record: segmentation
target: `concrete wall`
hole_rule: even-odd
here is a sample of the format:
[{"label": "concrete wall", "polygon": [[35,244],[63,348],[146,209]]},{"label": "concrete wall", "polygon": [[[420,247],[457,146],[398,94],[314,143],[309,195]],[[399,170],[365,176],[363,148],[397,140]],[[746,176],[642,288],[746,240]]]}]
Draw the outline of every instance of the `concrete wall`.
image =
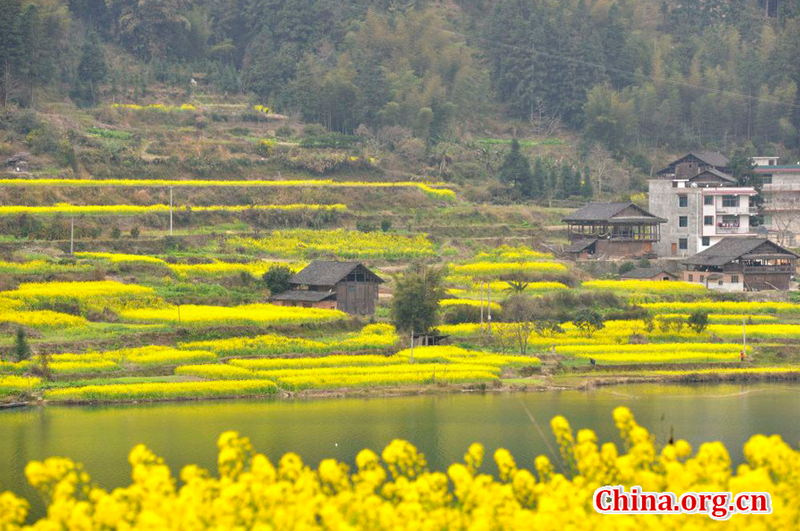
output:
[{"label": "concrete wall", "polygon": [[[649,210],[652,214],[664,218],[667,222],[661,225],[661,239],[654,247],[655,252],[660,256],[667,257],[689,257],[704,249],[699,247],[701,235],[698,228],[702,226],[702,197],[700,188],[674,188],[672,179],[655,179],[649,181]],[[679,195],[687,195],[687,207],[679,207]],[[679,241],[682,237],[687,239],[687,249],[683,250],[679,249]],[[679,218],[685,215],[688,219],[687,227],[680,227]]]},{"label": "concrete wall", "polygon": [[[706,277],[711,274],[718,275],[718,274],[694,271],[683,271],[683,280],[686,282],[691,282],[703,284],[709,289],[727,292],[740,292],[744,291],[744,278],[742,274],[738,273],[731,274],[729,273],[721,273],[722,277],[710,280]],[[732,281],[737,279],[737,283]]]},{"label": "concrete wall", "polygon": [[[661,240],[654,248],[659,257],[689,257],[707,249],[728,236],[747,236],[753,234],[750,227],[749,198],[745,188],[725,187],[686,187],[686,181],[675,181],[668,179],[649,180],[649,211],[654,214],[667,220],[661,227]],[[723,207],[722,195],[735,195],[739,197],[739,207]],[[717,226],[723,219],[723,214],[735,217],[740,227],[736,228]],[[713,195],[713,205],[704,205],[704,195]],[[713,226],[704,226],[704,216],[713,216]],[[681,208],[679,199],[682,195],[686,197],[686,206]],[[680,249],[680,239],[687,239],[686,249]],[[686,217],[686,226],[680,227],[680,217]],[[703,237],[709,237],[708,245],[703,245]],[[727,194],[723,192],[727,190],[731,191]]]}]

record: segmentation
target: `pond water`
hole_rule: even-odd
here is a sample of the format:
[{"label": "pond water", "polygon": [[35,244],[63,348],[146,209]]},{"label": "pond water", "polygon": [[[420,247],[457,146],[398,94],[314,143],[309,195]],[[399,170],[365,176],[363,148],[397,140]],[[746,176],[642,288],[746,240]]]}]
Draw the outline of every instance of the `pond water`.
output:
[{"label": "pond water", "polygon": [[51,456],[66,456],[82,463],[95,481],[107,489],[129,484],[130,476],[127,454],[134,445],[142,442],[166,460],[176,475],[182,466],[191,463],[216,471],[217,435],[226,430],[235,430],[251,438],[256,449],[275,462],[287,451],[297,452],[305,462],[315,467],[321,459],[332,457],[352,464],[358,451],[367,447],[380,452],[394,437],[409,440],[425,454],[431,468],[442,470],[462,457],[471,442],[483,442],[487,451],[486,465],[493,465],[490,455],[499,447],[509,448],[520,466],[531,468],[534,456],[550,453],[555,446],[548,421],[558,413],[567,417],[574,429],[593,428],[602,442],[620,442],[611,415],[617,405],[630,406],[638,422],[649,429],[660,445],[671,437],[687,439],[695,447],[704,441],[721,440],[726,444],[735,463],[742,461],[742,446],[753,433],[779,434],[795,448],[800,438],[800,386],[782,383],[745,385],[628,385],[585,391],[554,391],[530,393],[429,395],[404,397],[298,400],[218,401],[94,406],[44,406],[0,411],[0,490],[12,490],[33,502],[33,514],[41,514],[42,506],[24,478],[25,463]]}]

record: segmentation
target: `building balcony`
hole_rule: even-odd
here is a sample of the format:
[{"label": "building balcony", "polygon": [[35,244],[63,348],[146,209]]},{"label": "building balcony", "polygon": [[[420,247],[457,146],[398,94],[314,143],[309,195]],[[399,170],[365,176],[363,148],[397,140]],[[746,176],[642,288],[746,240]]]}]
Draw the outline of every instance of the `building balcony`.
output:
[{"label": "building balcony", "polygon": [[735,235],[740,234],[742,235],[751,234],[751,230],[747,227],[716,227],[716,234],[721,235]]},{"label": "building balcony", "polygon": [[752,215],[757,214],[757,207],[743,206],[730,207],[720,206],[716,206],[716,213],[719,215]]},{"label": "building balcony", "polygon": [[794,274],[796,271],[796,266],[792,265],[775,265],[771,266],[743,266],[743,272],[746,274],[762,274],[787,273]]},{"label": "building balcony", "polygon": [[755,234],[754,230],[748,227],[736,226],[703,226],[702,236],[731,235],[750,235]]}]

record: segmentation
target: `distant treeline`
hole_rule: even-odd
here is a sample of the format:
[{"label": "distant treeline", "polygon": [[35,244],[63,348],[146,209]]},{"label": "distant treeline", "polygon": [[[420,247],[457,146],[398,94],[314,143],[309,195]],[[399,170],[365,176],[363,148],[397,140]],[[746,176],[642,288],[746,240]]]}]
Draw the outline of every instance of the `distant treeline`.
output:
[{"label": "distant treeline", "polygon": [[37,87],[66,92],[78,103],[90,106],[101,97],[142,98],[155,81],[187,88],[194,73],[220,92],[253,94],[253,98],[282,112],[299,111],[305,120],[319,122],[332,131],[354,133],[361,125],[375,132],[397,127],[431,143],[480,127],[485,119],[506,118],[524,122],[546,134],[561,125],[579,131],[617,154],[631,155],[656,145],[678,150],[701,145],[725,150],[749,142],[765,152],[775,145],[797,153],[799,137],[798,86],[800,75],[800,0],[784,0],[768,18],[760,0],[457,0],[457,7],[421,0],[191,0],[0,0],[0,104],[34,105]]}]

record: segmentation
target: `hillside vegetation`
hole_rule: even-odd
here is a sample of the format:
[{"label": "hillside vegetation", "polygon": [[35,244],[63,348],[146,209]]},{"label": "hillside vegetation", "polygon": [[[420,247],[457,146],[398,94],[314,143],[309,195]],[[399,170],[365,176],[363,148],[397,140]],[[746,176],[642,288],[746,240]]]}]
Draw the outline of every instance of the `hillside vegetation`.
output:
[{"label": "hillside vegetation", "polygon": [[[780,2],[777,13],[766,16],[758,0],[699,0],[681,1],[584,0],[554,1],[487,0],[387,2],[315,0],[166,0],[153,5],[127,0],[2,0],[3,21],[0,25],[0,102],[6,110],[23,106],[61,116],[65,107],[52,108],[48,102],[69,101],[82,108],[109,102],[147,104],[197,104],[196,93],[226,94],[206,118],[221,118],[229,101],[244,100],[332,131],[356,136],[376,152],[398,154],[402,171],[435,172],[437,177],[486,181],[494,178],[490,147],[513,136],[568,141],[572,148],[552,154],[551,165],[566,159],[573,168],[602,174],[613,156],[614,178],[604,183],[609,191],[624,192],[643,187],[641,178],[677,151],[702,148],[731,152],[736,146],[793,159],[798,155],[798,107],[800,7],[795,1]],[[156,157],[163,148],[158,141],[143,148]]]}]

